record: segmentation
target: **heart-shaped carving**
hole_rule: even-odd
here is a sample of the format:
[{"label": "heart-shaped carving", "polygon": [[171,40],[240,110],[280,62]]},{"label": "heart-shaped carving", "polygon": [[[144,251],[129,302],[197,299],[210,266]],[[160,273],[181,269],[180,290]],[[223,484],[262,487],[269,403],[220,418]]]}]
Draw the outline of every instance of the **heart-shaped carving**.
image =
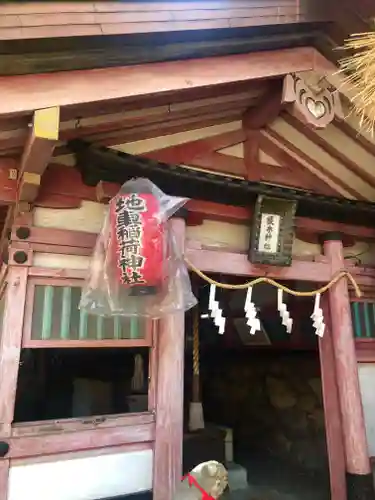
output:
[{"label": "heart-shaped carving", "polygon": [[306,106],[308,110],[316,119],[320,119],[321,118],[326,114],[326,109],[324,103],[321,101],[315,101],[313,98],[309,97],[306,100]]}]

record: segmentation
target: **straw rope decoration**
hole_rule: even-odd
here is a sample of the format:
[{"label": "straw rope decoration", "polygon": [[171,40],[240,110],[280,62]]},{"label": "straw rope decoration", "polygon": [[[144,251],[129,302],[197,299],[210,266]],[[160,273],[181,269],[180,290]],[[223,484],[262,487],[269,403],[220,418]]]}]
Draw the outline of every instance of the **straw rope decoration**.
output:
[{"label": "straw rope decoration", "polygon": [[265,277],[261,277],[245,283],[236,285],[225,283],[221,283],[211,278],[197,268],[185,257],[185,261],[189,268],[205,281],[212,285],[215,285],[219,288],[233,290],[247,289],[260,283],[267,283],[279,289],[288,294],[299,297],[312,297],[326,292],[335,284],[342,279],[345,278],[350,282],[354,289],[357,298],[361,297],[362,293],[357,283],[351,273],[345,270],[337,272],[327,284],[313,291],[305,291],[303,292],[294,290],[283,285],[272,279]]},{"label": "straw rope decoration", "polygon": [[200,375],[200,357],[199,334],[199,313],[198,308],[197,306],[195,312],[194,310],[193,325],[193,373],[196,377]]},{"label": "straw rope decoration", "polygon": [[349,51],[350,55],[342,59],[339,63],[341,69],[341,73],[344,73],[344,84],[350,85],[354,91],[351,99],[353,110],[360,118],[360,127],[373,135],[375,128],[375,32],[366,32],[368,33],[354,34],[345,42],[343,48]]}]

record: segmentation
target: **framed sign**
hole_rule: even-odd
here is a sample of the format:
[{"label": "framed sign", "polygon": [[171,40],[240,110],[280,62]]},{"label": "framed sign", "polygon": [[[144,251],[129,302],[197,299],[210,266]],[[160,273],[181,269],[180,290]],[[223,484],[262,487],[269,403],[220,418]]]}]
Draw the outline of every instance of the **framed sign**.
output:
[{"label": "framed sign", "polygon": [[253,263],[257,263],[282,266],[287,266],[291,265],[292,259],[292,250],[294,238],[294,220],[297,206],[297,202],[284,199],[267,197],[259,195],[255,207],[250,241],[249,260]]}]

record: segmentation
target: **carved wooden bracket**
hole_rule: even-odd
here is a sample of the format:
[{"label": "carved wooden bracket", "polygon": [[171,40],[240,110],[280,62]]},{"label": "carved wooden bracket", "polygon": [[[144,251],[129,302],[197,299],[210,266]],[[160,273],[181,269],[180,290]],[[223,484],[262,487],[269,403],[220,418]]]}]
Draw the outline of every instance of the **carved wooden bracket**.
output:
[{"label": "carved wooden bracket", "polygon": [[334,118],[344,119],[340,98],[338,91],[332,91],[326,88],[322,88],[319,92],[312,90],[301,77],[295,74],[289,74],[284,79],[282,100],[284,104],[289,105],[288,109],[291,114],[307,125],[317,128],[324,128],[332,122]]}]

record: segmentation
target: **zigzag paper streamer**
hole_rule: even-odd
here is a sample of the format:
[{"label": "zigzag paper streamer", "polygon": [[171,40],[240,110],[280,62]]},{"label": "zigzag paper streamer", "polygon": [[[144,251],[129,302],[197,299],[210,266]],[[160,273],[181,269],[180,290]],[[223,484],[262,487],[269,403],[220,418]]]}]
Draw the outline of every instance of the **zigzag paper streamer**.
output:
[{"label": "zigzag paper streamer", "polygon": [[255,305],[251,300],[252,296],[252,287],[248,287],[244,307],[245,316],[247,320],[247,324],[250,328],[250,334],[253,335],[257,332],[261,330],[260,320],[257,317],[257,311]]},{"label": "zigzag paper streamer", "polygon": [[323,337],[325,329],[325,326],[323,312],[322,308],[320,306],[320,294],[317,294],[315,297],[314,309],[311,318],[313,321],[313,326],[315,329],[316,333],[319,337]]},{"label": "zigzag paper streamer", "polygon": [[282,321],[282,325],[286,327],[286,331],[290,334],[292,330],[293,320],[290,316],[290,314],[287,308],[287,306],[283,301],[283,291],[282,289],[278,289],[278,310]]},{"label": "zigzag paper streamer", "polygon": [[224,334],[225,328],[225,324],[226,320],[222,313],[222,309],[220,307],[219,302],[215,299],[216,289],[216,285],[211,284],[210,287],[209,302],[209,306],[208,306],[210,313],[211,318],[214,320],[214,324],[219,328],[219,334]]},{"label": "zigzag paper streamer", "polygon": [[215,300],[216,289],[216,285],[211,284],[210,286],[209,303],[208,307],[210,312],[211,317],[214,318],[217,310],[219,308],[219,304],[218,301]]}]

